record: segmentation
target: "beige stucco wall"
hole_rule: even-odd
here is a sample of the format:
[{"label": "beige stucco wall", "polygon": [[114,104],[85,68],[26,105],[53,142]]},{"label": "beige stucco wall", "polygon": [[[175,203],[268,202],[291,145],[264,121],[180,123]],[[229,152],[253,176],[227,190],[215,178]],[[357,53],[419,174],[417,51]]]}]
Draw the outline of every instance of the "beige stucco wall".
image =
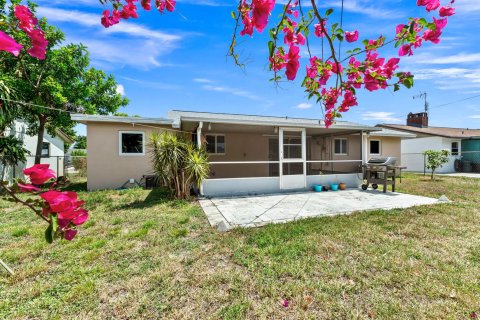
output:
[{"label": "beige stucco wall", "polygon": [[[149,137],[155,129],[138,126],[134,126],[127,124],[105,123],[99,123],[89,122],[87,128],[87,174],[88,178],[87,183],[88,190],[103,189],[113,189],[121,187],[128,179],[133,178],[138,181],[146,174],[152,174],[147,145]],[[119,154],[119,131],[137,131],[145,133],[145,155],[134,155],[123,156]]]},{"label": "beige stucco wall", "polygon": [[381,154],[379,155],[375,154],[375,155],[370,154],[370,143],[369,141],[367,147],[368,153],[368,158],[379,157],[397,157],[397,165],[401,165],[401,138],[397,137],[383,137],[369,136],[368,141],[373,140],[380,140],[381,145],[380,150]]}]

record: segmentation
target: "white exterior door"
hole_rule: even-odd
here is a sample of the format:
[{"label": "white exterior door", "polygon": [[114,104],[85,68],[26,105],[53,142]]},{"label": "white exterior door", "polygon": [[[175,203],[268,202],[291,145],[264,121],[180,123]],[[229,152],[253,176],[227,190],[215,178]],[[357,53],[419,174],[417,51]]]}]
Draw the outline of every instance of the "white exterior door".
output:
[{"label": "white exterior door", "polygon": [[291,128],[279,128],[279,162],[280,184],[280,188],[285,190],[292,189],[300,189],[306,187],[306,133],[305,129]]}]

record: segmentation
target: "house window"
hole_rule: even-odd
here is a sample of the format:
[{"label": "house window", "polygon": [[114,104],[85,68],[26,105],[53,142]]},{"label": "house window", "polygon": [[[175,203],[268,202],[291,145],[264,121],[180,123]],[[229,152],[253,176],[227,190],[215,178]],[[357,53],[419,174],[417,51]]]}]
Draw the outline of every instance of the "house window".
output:
[{"label": "house window", "polygon": [[334,151],[335,155],[346,155],[348,154],[347,145],[347,139],[343,138],[336,138],[338,139],[334,139]]},{"label": "house window", "polygon": [[119,155],[145,155],[145,145],[144,132],[138,131],[119,131]]},{"label": "house window", "polygon": [[370,154],[375,155],[380,155],[381,153],[381,141],[379,140],[370,140],[369,145],[370,143]]},{"label": "house window", "polygon": [[206,149],[209,154],[225,154],[225,135],[206,135]]},{"label": "house window", "polygon": [[451,154],[454,155],[458,155],[459,153],[459,142],[452,142],[451,145]]},{"label": "house window", "polygon": [[42,143],[41,156],[42,158],[46,158],[50,157],[50,143],[48,142],[44,142]]}]

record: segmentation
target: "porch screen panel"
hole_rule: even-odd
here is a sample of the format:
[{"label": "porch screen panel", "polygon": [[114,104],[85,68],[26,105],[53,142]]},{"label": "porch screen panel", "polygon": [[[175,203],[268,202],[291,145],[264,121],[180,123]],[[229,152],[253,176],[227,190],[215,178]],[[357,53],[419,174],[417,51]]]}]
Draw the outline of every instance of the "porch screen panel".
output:
[{"label": "porch screen panel", "polygon": [[295,131],[284,131],[283,146],[283,153],[284,151],[283,158],[286,159],[302,159],[302,143],[301,132]]}]

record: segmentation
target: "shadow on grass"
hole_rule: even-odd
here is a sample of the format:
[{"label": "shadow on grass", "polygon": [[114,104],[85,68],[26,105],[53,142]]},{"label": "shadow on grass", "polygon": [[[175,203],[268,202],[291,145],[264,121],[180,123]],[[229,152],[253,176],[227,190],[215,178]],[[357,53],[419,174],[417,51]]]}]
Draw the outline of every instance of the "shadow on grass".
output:
[{"label": "shadow on grass", "polygon": [[170,192],[166,189],[160,188],[155,188],[150,190],[147,196],[144,200],[137,200],[133,202],[116,206],[115,208],[120,210],[127,209],[140,209],[149,208],[155,205],[172,202],[176,200],[172,200],[170,196]]},{"label": "shadow on grass", "polygon": [[87,181],[74,181],[76,182],[71,182],[66,185],[67,186],[62,187],[62,190],[66,191],[70,191],[79,192],[87,191]]}]

